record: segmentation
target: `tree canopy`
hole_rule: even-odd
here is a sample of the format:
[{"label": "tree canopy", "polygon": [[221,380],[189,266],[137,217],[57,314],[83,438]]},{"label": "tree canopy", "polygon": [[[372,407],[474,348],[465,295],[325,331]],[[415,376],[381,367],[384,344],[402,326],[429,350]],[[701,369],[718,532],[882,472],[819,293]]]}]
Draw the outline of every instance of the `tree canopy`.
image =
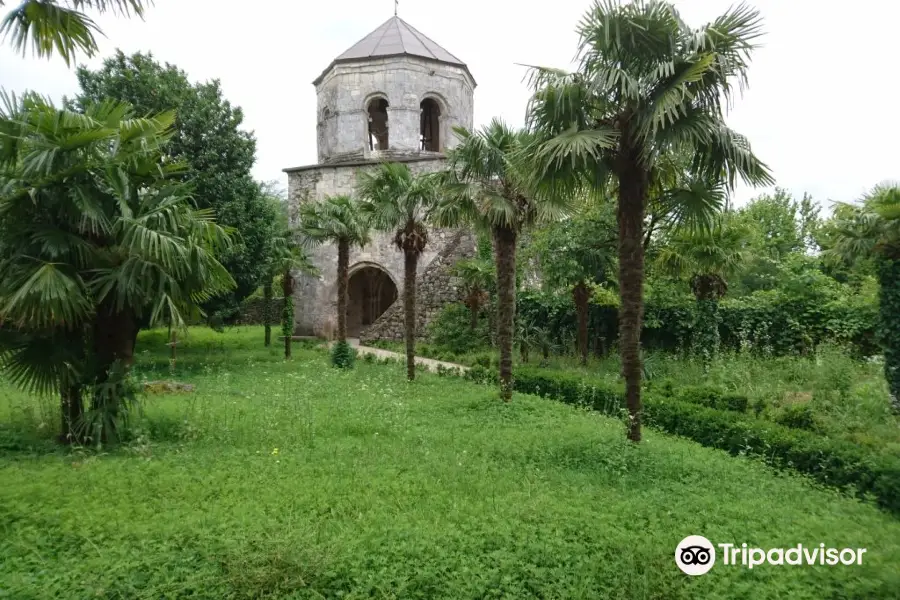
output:
[{"label": "tree canopy", "polygon": [[211,314],[218,311],[225,320],[235,313],[239,302],[252,293],[262,284],[262,271],[259,267],[271,255],[277,216],[261,185],[252,179],[251,170],[255,160],[256,142],[253,134],[242,129],[243,111],[225,99],[218,80],[191,84],[185,72],[170,64],[160,64],[149,54],[138,53],[128,56],[118,51],[97,70],[81,67],[76,71],[81,91],[71,104],[82,109],[109,98],[130,103],[138,116],[175,109],[175,118],[171,140],[166,150],[173,160],[183,162],[185,167],[180,176],[192,184],[194,200],[199,208],[212,208],[218,222],[235,230],[234,244],[218,257],[236,281],[234,291],[207,301],[205,308]]}]

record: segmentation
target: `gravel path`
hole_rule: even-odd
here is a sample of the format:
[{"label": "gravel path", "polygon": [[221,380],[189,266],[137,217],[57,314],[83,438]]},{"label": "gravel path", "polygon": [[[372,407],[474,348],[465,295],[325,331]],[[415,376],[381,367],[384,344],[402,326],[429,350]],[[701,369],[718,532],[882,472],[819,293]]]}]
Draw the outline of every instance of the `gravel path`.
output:
[{"label": "gravel path", "polygon": [[[359,340],[355,338],[347,338],[348,343],[357,350],[358,354],[370,354],[380,358],[391,358],[405,362],[405,354],[400,353],[378,348],[360,345]],[[469,367],[454,363],[436,360],[424,357],[416,356],[415,360],[416,364],[426,367],[429,371],[436,371],[438,366],[459,369],[464,372],[469,370]],[[333,343],[331,341],[329,348]]]}]

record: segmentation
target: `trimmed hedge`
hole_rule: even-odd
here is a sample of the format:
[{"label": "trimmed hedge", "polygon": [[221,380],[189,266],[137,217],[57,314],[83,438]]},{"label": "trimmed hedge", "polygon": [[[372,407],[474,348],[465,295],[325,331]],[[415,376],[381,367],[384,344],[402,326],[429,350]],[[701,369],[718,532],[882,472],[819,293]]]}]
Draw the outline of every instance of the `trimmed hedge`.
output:
[{"label": "trimmed hedge", "polygon": [[[794,429],[746,414],[746,397],[711,394],[701,388],[689,388],[687,392],[671,396],[650,392],[643,395],[645,424],[670,434],[686,437],[706,446],[724,450],[734,455],[747,455],[759,458],[776,467],[792,469],[809,475],[823,484],[842,489],[853,488],[859,496],[872,496],[880,507],[900,517],[900,459],[875,453],[848,442],[825,437],[806,431]],[[591,381],[575,373],[520,366],[515,373],[514,387],[518,391],[550,398],[617,416],[623,412],[624,396],[622,387],[599,381]],[[497,374],[493,369],[474,367],[465,374],[468,379],[484,382],[496,382]]]}]

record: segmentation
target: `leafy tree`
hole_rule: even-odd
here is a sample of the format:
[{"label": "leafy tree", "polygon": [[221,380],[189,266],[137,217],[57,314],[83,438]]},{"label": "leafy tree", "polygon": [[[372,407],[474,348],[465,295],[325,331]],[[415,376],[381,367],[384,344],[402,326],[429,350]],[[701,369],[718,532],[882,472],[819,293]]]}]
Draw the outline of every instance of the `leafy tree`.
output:
[{"label": "leafy tree", "polygon": [[512,393],[512,349],[515,335],[514,320],[516,309],[516,254],[518,239],[523,229],[536,223],[550,221],[567,212],[570,200],[567,196],[553,194],[536,187],[528,172],[532,137],[524,130],[514,130],[495,118],[489,125],[474,133],[458,127],[456,131],[461,143],[448,153],[448,171],[441,176],[445,198],[436,214],[443,225],[471,224],[490,231],[493,237],[497,282],[497,336],[500,358],[500,387],[502,400],[510,401]]},{"label": "leafy tree", "polygon": [[747,248],[749,233],[745,227],[726,217],[713,228],[704,231],[677,229],[671,232],[656,261],[662,270],[678,278],[687,278],[697,302],[697,320],[694,337],[694,347],[707,363],[718,354],[720,344],[718,307],[720,299],[726,294],[728,287],[727,278],[738,272],[748,258]]},{"label": "leafy tree", "polygon": [[407,363],[407,378],[412,381],[415,377],[416,296],[416,281],[418,261],[428,242],[428,221],[437,201],[437,189],[434,178],[426,174],[414,175],[406,164],[396,163],[383,163],[372,172],[362,172],[359,177],[358,192],[362,199],[361,209],[367,216],[373,228],[377,230],[393,232],[395,247],[404,253],[404,320]]},{"label": "leafy tree", "polygon": [[818,208],[807,193],[798,203],[788,191],[777,187],[774,193],[759,196],[737,211],[740,220],[748,227],[754,249],[759,254],[777,260],[789,254],[814,249],[814,235],[818,225]]},{"label": "leafy tree", "polygon": [[[758,12],[742,4],[699,29],[688,27],[671,3],[657,0],[639,0],[622,6],[612,1],[596,2],[579,24],[579,67],[575,73],[540,67],[532,69],[532,82],[535,92],[529,106],[529,126],[547,139],[536,156],[545,164],[536,173],[562,183],[566,180],[590,184],[603,191],[611,180],[616,184],[619,234],[620,344],[630,420],[628,438],[640,441],[641,395],[641,363],[640,342],[643,308],[644,252],[644,219],[653,181],[667,181],[662,175],[674,155],[690,155],[688,182],[706,192],[720,181],[732,188],[738,176],[751,184],[772,183],[767,167],[754,156],[746,139],[724,123],[725,106],[733,99],[736,81],[742,89],[746,83],[751,51],[762,30]],[[691,184],[665,196],[674,204],[696,195]]]},{"label": "leafy tree", "polygon": [[172,112],[137,119],[129,105],[110,101],[89,107],[83,114],[57,108],[35,94],[26,94],[20,101],[6,96],[0,116],[0,320],[3,335],[0,365],[12,382],[31,391],[46,393],[56,390],[61,394],[63,441],[85,442],[89,433],[83,406],[83,393],[91,396],[90,433],[100,442],[112,435],[129,391],[125,379],[141,321],[184,325],[198,312],[196,304],[233,285],[233,280],[213,255],[228,244],[227,231],[214,223],[211,209],[196,209],[189,200],[189,188],[168,178],[179,168],[162,157],[174,118]]},{"label": "leafy tree", "polygon": [[477,329],[479,312],[489,299],[489,291],[494,284],[495,276],[493,265],[487,260],[476,257],[474,258],[460,261],[454,266],[453,273],[460,279],[465,295],[464,302],[470,312],[470,329],[473,333]]},{"label": "leafy tree", "polygon": [[277,217],[272,203],[267,200],[269,189],[252,180],[251,170],[255,160],[256,143],[253,134],[241,129],[244,112],[224,99],[219,81],[191,84],[185,72],[170,64],[161,65],[149,54],[136,53],[130,57],[118,51],[95,72],[83,66],[76,71],[81,91],[73,104],[81,107],[110,98],[131,103],[138,114],[148,114],[173,109],[177,110],[174,132],[167,150],[174,159],[185,164],[184,179],[193,182],[195,203],[201,208],[213,208],[220,223],[236,230],[235,243],[218,257],[235,279],[236,285],[232,293],[215,298],[205,304],[206,312],[227,320],[237,315],[240,302],[256,290],[262,282],[262,271],[259,267],[271,253]]},{"label": "leafy tree", "polygon": [[900,185],[879,185],[856,205],[845,205],[841,220],[836,225],[835,245],[827,253],[827,259],[838,261],[853,261],[863,257],[875,257],[879,287],[879,304],[880,316],[879,337],[884,350],[884,369],[894,411],[900,413],[900,316],[900,234]]},{"label": "leafy tree", "polygon": [[[263,307],[264,343],[267,348],[271,345],[271,326],[274,321],[274,308],[272,304],[274,279],[285,271],[284,265],[280,264],[285,254],[290,258],[294,258],[292,251],[285,252],[288,248],[291,239],[289,221],[286,201],[279,193],[275,184],[269,183],[262,186],[264,193],[276,216],[275,227],[276,234],[273,238],[272,253],[266,262],[265,272],[262,285]],[[301,265],[311,268],[305,256],[297,256]]]},{"label": "leafy tree", "polygon": [[338,296],[337,309],[337,343],[346,345],[349,259],[351,249],[355,246],[361,248],[370,242],[369,225],[360,212],[358,204],[348,196],[335,196],[327,198],[321,202],[310,202],[301,205],[299,214],[301,234],[309,244],[314,245],[331,242],[337,246],[337,292]]},{"label": "leafy tree", "polygon": [[[142,19],[146,9],[152,4],[152,0],[62,0],[24,0],[15,8],[10,11],[0,24],[0,33],[5,38],[11,35],[13,45],[17,52],[25,53],[30,39],[34,53],[39,57],[49,57],[56,51],[70,67],[77,51],[82,51],[89,57],[94,56],[98,49],[94,33],[102,33],[90,17],[82,11],[88,8],[102,14],[110,12],[128,17],[134,14]],[[0,0],[0,8],[5,6],[7,0]]]},{"label": "leafy tree", "polygon": [[614,221],[615,217],[608,205],[601,205],[565,220],[556,222],[534,233],[529,253],[537,258],[544,284],[552,289],[560,288],[570,289],[576,309],[578,350],[582,366],[586,365],[588,356],[588,325],[589,307],[593,286],[608,280],[614,267],[616,234]]}]

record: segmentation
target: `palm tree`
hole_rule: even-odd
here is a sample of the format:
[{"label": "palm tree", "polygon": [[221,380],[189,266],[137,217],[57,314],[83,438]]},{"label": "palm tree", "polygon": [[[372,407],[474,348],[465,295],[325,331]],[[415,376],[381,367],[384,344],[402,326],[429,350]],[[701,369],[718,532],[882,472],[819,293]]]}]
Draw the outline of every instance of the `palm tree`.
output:
[{"label": "palm tree", "polygon": [[4,96],[0,117],[0,328],[3,334],[0,366],[14,383],[35,392],[60,391],[62,404],[62,436],[65,441],[85,441],[83,392],[91,394],[93,410],[104,423],[98,442],[113,433],[123,398],[129,396],[124,380],[131,362],[140,325],[169,322],[178,327],[199,316],[198,304],[232,287],[235,283],[214,255],[229,245],[228,232],[214,223],[212,212],[193,208],[187,188],[166,178],[180,169],[161,154],[174,120],[173,113],[134,119],[129,105],[110,102],[88,107],[83,114],[59,109],[33,93],[20,99]]},{"label": "palm tree", "polygon": [[335,196],[327,198],[321,202],[312,202],[301,205],[299,214],[301,234],[309,245],[316,245],[327,242],[334,242],[337,247],[337,293],[338,297],[337,308],[337,343],[346,343],[349,259],[350,251],[354,246],[361,248],[368,244],[370,240],[368,223],[360,212],[358,204],[348,196]]},{"label": "palm tree", "polygon": [[489,299],[489,290],[493,286],[495,279],[494,267],[489,261],[477,258],[461,260],[454,266],[453,273],[460,279],[465,296],[464,302],[470,312],[470,330],[474,332],[477,328],[480,311]]},{"label": "palm tree", "polygon": [[[644,263],[643,226],[652,182],[664,180],[659,173],[668,157],[678,153],[690,156],[689,174],[704,190],[721,181],[733,188],[737,177],[751,184],[772,184],[768,168],[754,156],[746,139],[726,126],[723,113],[735,94],[734,84],[745,88],[751,52],[762,29],[758,12],[741,4],[699,29],[688,27],[671,4],[660,0],[637,1],[623,5],[607,0],[596,2],[579,24],[579,67],[575,73],[538,67],[531,70],[534,93],[528,112],[529,126],[546,138],[536,156],[544,163],[536,175],[590,184],[602,191],[611,180],[616,183],[619,236],[620,345],[630,421],[627,436],[634,441],[640,441],[641,391],[640,333],[642,328]],[[690,194],[690,185],[681,191]]]},{"label": "palm tree", "polygon": [[[90,58],[98,49],[94,33],[102,33],[92,19],[84,13],[83,9],[95,10],[99,15],[110,12],[128,17],[134,14],[142,19],[146,9],[153,4],[153,0],[42,0],[24,0],[15,8],[10,11],[0,24],[0,35],[11,36],[15,51],[25,53],[29,40],[37,57],[49,57],[56,51],[70,67],[77,51],[82,51]],[[0,9],[6,4],[5,0],[0,0]]]},{"label": "palm tree", "polygon": [[720,299],[727,293],[727,278],[738,272],[748,259],[747,245],[749,240],[749,230],[727,217],[719,220],[716,226],[708,230],[675,229],[665,238],[657,258],[657,263],[661,270],[677,278],[688,278],[697,302],[697,324],[694,337],[694,347],[707,364],[717,355],[720,343],[718,305]]},{"label": "palm tree", "polygon": [[551,289],[570,289],[576,309],[578,348],[581,364],[586,366],[588,355],[588,328],[589,306],[593,286],[608,281],[614,266],[615,232],[614,217],[606,204],[591,206],[568,219],[553,223],[548,227],[536,232],[530,252],[536,256],[539,262],[543,283]]},{"label": "palm tree", "polygon": [[295,271],[311,275],[317,275],[318,271],[296,239],[294,232],[287,226],[285,221],[284,226],[273,239],[272,253],[268,261],[268,269],[263,283],[265,304],[264,311],[267,319],[265,337],[267,346],[269,345],[271,336],[269,321],[272,313],[270,305],[273,281],[280,275],[283,295],[282,303],[281,320],[285,360],[290,359],[292,354],[292,340],[294,329],[294,309],[293,296],[295,280],[293,275]]},{"label": "palm tree", "polygon": [[566,213],[571,203],[567,196],[553,194],[536,185],[530,175],[529,151],[534,138],[524,130],[513,130],[497,118],[476,133],[460,128],[455,129],[461,143],[448,152],[448,169],[442,176],[444,198],[436,215],[440,223],[449,226],[468,224],[490,231],[493,239],[496,268],[498,309],[496,326],[500,358],[500,381],[501,397],[505,402],[511,399],[513,385],[512,374],[512,351],[515,333],[514,322],[516,307],[516,252],[519,236],[523,229],[536,223],[551,221]]},{"label": "palm tree", "polygon": [[415,377],[416,295],[416,280],[418,261],[428,242],[428,230],[427,223],[437,202],[437,189],[434,178],[425,174],[414,175],[407,165],[399,163],[383,163],[371,172],[364,172],[360,174],[357,192],[363,200],[361,208],[375,230],[394,232],[394,245],[404,253],[404,319],[407,362],[407,378],[412,381]]},{"label": "palm tree", "polygon": [[900,413],[900,242],[900,184],[881,184],[864,196],[858,204],[841,204],[835,212],[838,216],[832,235],[833,246],[824,252],[828,260],[852,264],[861,259],[874,258],[876,265],[879,284],[879,299],[880,321],[878,333],[884,352],[884,368],[893,410]]}]

